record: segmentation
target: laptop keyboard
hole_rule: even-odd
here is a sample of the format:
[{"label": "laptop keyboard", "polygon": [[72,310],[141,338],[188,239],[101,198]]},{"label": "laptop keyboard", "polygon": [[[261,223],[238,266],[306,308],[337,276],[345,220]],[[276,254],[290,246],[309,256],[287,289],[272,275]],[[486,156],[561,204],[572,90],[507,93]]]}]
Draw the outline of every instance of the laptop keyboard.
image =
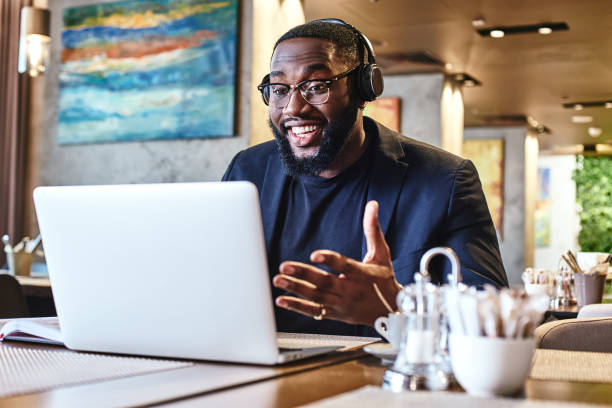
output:
[{"label": "laptop keyboard", "polygon": [[380,341],[380,338],[330,335],[295,333],[289,333],[279,332],[277,335],[277,343],[280,350],[297,350],[307,348],[320,347],[341,346],[340,351],[356,348],[375,342]]}]

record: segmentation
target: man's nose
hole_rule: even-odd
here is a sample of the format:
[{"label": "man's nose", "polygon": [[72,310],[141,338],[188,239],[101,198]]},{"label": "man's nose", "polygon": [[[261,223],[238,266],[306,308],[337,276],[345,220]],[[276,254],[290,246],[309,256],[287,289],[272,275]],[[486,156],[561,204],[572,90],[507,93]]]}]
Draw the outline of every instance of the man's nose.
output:
[{"label": "man's nose", "polygon": [[309,105],[304,99],[301,94],[299,89],[294,89],[290,94],[288,98],[287,104],[283,110],[285,114],[294,115],[299,113],[303,111],[306,106]]}]

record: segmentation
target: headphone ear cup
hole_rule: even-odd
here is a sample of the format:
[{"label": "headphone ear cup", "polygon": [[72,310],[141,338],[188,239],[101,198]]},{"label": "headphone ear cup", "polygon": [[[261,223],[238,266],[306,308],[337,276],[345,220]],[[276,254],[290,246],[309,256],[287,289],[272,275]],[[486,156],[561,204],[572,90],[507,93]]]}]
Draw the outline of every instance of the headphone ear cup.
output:
[{"label": "headphone ear cup", "polygon": [[[266,88],[261,92],[261,96],[263,101],[267,106],[268,104],[269,103],[265,100],[269,98],[269,92],[270,92],[269,88],[270,87]],[[260,84],[261,87],[261,85],[265,85],[270,83],[270,74],[266,74],[263,78]]]},{"label": "headphone ear cup", "polygon": [[262,92],[261,93],[262,100],[264,103],[264,104],[268,105],[269,95],[269,87]]},{"label": "headphone ear cup", "polygon": [[372,101],[382,94],[384,87],[382,72],[376,64],[364,64],[359,70],[359,93],[364,101]]}]

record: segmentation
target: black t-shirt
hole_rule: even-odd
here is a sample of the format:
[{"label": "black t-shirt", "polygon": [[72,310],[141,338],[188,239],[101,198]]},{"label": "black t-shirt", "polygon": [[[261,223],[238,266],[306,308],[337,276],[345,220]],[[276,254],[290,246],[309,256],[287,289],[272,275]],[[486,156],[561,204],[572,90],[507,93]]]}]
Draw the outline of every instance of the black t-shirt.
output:
[{"label": "black t-shirt", "polygon": [[[279,208],[279,223],[272,242],[269,259],[271,276],[278,274],[278,268],[281,262],[289,260],[310,263],[310,254],[316,249],[328,249],[360,261],[362,256],[363,230],[362,223],[365,204],[367,199],[372,152],[371,142],[363,155],[353,164],[333,178],[324,178],[313,176],[291,177]],[[364,335],[363,327],[330,320],[317,321],[312,318],[275,306],[277,326],[278,331],[354,335]],[[274,297],[284,294],[293,295],[283,290],[273,288]]]}]

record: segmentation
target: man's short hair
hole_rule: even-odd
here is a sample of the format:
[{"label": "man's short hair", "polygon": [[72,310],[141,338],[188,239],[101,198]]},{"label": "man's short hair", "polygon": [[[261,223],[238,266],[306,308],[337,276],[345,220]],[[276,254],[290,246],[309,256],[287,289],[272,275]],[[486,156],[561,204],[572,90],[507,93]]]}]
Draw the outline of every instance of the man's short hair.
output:
[{"label": "man's short hair", "polygon": [[346,26],[339,24],[317,21],[313,21],[293,28],[288,31],[278,39],[274,46],[274,51],[280,43],[286,40],[296,38],[317,38],[327,40],[336,45],[338,55],[341,61],[349,65],[357,63],[362,63],[364,59],[364,48],[358,35],[353,30]]}]

